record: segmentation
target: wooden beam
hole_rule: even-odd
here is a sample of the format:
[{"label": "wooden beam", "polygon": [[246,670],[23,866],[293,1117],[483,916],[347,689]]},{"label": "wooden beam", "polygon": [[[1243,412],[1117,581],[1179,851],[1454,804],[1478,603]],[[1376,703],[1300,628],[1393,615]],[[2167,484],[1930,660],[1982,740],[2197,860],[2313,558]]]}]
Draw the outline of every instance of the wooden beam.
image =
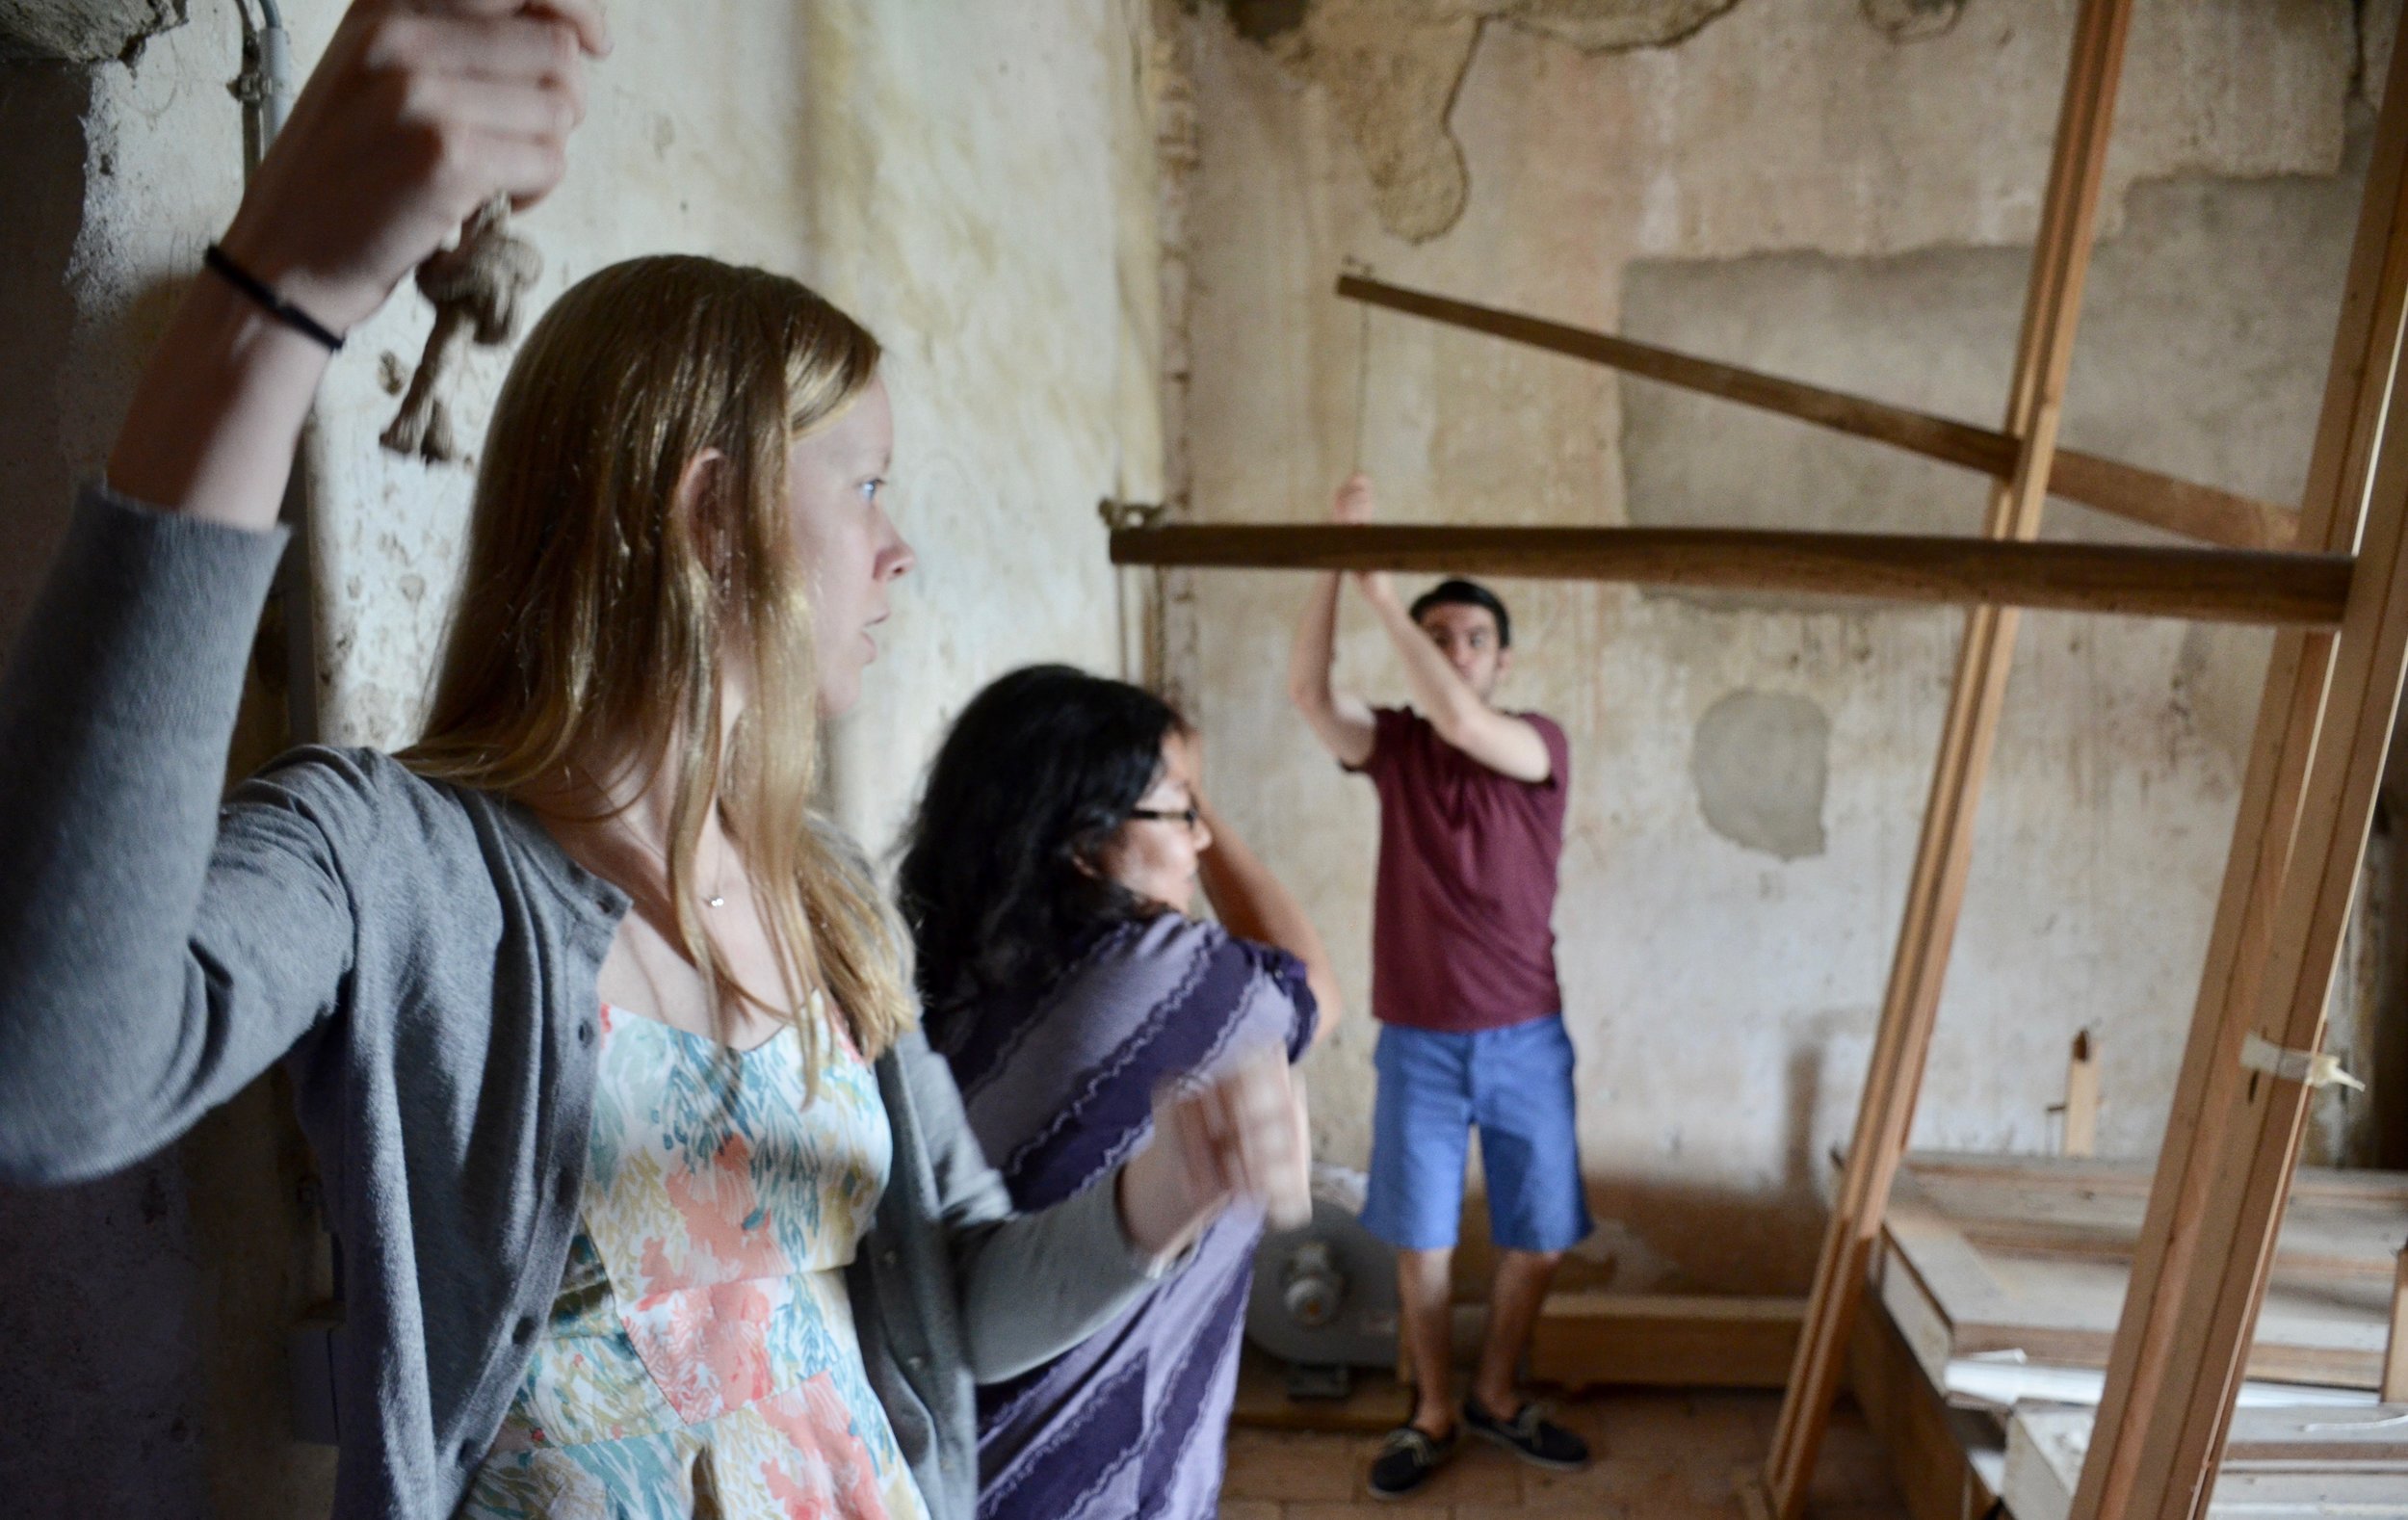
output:
[{"label": "wooden beam", "polygon": [[[1346,275],[1337,283],[1338,296],[1604,365],[1640,378],[1755,407],[1990,475],[2001,482],[2013,478],[2020,451],[2014,436],[2000,432],[1608,334]],[[2087,454],[2060,450],[2048,472],[2049,494],[2210,543],[2251,549],[2290,548],[2296,534],[2298,513],[2291,509]]]},{"label": "wooden beam", "polygon": [[2347,556],[1923,537],[1725,529],[1540,528],[1219,524],[1121,530],[1110,537],[1113,563],[1263,569],[1379,569],[1871,597],[1909,602],[2022,607],[2276,625],[2330,626],[2339,620],[2350,574]]},{"label": "wooden beam", "polygon": [[2386,89],[2303,507],[2303,542],[2339,551],[2363,541],[2348,612],[2340,635],[2286,634],[2276,639],[2202,983],[2094,1433],[2072,1511],[2077,1520],[2191,1519],[2202,1511],[2253,1326],[2308,1105],[2301,1083],[2242,1067],[2239,1055],[2253,1033],[2280,1047],[2310,1050],[2321,1042],[2323,1004],[2352,892],[2408,649],[2408,452],[2397,446],[2408,400],[2397,384],[2402,331],[2408,330],[2408,49],[2400,52]]},{"label": "wooden beam", "polygon": [[1575,1390],[1600,1385],[1776,1389],[1784,1384],[1804,1315],[1803,1298],[1698,1297],[1596,1293],[1557,1293],[1546,1299],[1528,1355],[1531,1378]]},{"label": "wooden beam", "polygon": [[[1896,1170],[1906,1145],[1970,865],[1976,809],[2003,702],[2016,624],[2013,609],[1984,606],[1969,614],[1914,872],[1846,1166],[1818,1264],[1806,1328],[1765,1471],[1766,1489],[1780,1520],[1800,1520]],[[2130,0],[2085,0],[2079,13],[2003,431],[2019,447],[2015,469],[1993,492],[1985,528],[1990,538],[2031,539],[2039,530],[2072,353],[2131,10]]]},{"label": "wooden beam", "polygon": [[[2002,479],[2012,479],[2020,450],[2013,436],[2001,432],[1595,331],[1346,275],[1337,282],[1339,296],[1601,364],[1637,377],[1764,409]],[[2298,512],[2289,508],[2088,454],[2058,450],[2052,462],[2046,490],[2055,496],[2187,537],[2238,548],[2288,548],[2297,537]]]}]

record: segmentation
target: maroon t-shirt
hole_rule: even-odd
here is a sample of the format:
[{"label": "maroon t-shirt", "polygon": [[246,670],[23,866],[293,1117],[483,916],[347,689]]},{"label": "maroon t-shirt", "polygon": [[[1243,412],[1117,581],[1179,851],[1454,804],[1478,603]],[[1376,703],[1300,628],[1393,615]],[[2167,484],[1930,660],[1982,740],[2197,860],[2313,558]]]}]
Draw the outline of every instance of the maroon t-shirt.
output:
[{"label": "maroon t-shirt", "polygon": [[1558,724],[1540,714],[1518,714],[1541,735],[1551,758],[1550,779],[1527,784],[1491,770],[1443,741],[1428,721],[1410,710],[1375,709],[1375,747],[1361,769],[1377,786],[1381,818],[1373,945],[1373,1012],[1382,1022],[1457,1034],[1505,1027],[1561,1011],[1551,928],[1568,792],[1568,744]]}]

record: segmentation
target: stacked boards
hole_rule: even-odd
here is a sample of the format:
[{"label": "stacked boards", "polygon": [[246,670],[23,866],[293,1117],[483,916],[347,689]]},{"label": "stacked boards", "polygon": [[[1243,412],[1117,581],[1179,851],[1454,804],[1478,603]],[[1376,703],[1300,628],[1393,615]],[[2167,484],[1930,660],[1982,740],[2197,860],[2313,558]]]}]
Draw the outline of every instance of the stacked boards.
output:
[{"label": "stacked boards", "polygon": [[[1902,1166],[1885,1219],[1878,1271],[1880,1297],[1936,1387],[1949,1389],[1954,1363],[2031,1364],[2069,1369],[2104,1370],[2120,1313],[2152,1179],[2146,1165],[2116,1161],[1918,1153]],[[2303,1168],[2297,1173],[2247,1369],[2251,1379],[2373,1392],[2381,1379],[2392,1322],[2398,1254],[2408,1236],[2408,1174]],[[1957,1381],[1978,1380],[1977,1368],[1958,1367]]]},{"label": "stacked boards", "polygon": [[[1853,1373],[1860,1402],[1891,1447],[1910,1507],[1921,1520],[1978,1520],[1997,1499],[2016,1520],[2067,1520],[2080,1481],[2150,1187],[2149,1167],[2130,1162],[1925,1153],[1907,1157],[1897,1180],[1874,1268],[1881,1313],[1861,1330]],[[2408,1239],[2408,1174],[2301,1168],[2295,1179],[2231,1436],[2216,1477],[2208,1520],[2408,1516],[2408,1406],[2377,1403],[2388,1356],[2400,1353],[2400,1247]]]}]

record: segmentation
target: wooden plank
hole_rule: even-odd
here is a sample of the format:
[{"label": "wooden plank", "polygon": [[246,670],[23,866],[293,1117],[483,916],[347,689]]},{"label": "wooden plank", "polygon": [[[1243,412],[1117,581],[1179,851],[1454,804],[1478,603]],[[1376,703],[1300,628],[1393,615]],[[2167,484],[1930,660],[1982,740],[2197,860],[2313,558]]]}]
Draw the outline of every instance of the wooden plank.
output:
[{"label": "wooden plank", "polygon": [[1409,1419],[1412,1403],[1409,1389],[1382,1371],[1355,1368],[1352,1391],[1343,1400],[1295,1400],[1288,1397],[1285,1365],[1249,1344],[1242,1349],[1237,1388],[1231,1418],[1232,1426],[1262,1429],[1382,1435]]},{"label": "wooden plank", "polygon": [[2340,616],[2350,572],[2346,556],[2002,540],[1987,538],[1721,529],[1469,527],[1303,524],[1215,524],[1131,529],[1112,533],[1109,550],[1113,563],[1229,568],[1334,570],[1377,569],[1867,597],[1920,603],[2030,608],[2288,626],[2330,627]]},{"label": "wooden plank", "polygon": [[2300,1469],[2328,1464],[2383,1464],[2398,1468],[2403,1479],[2408,1479],[2408,1424],[2401,1421],[2397,1410],[2376,1408],[2343,1412],[2323,1406],[2295,1409],[2241,1409],[2235,1413],[2225,1450],[2224,1472],[2251,1466]]},{"label": "wooden plank", "polygon": [[1871,1429],[1891,1457],[1893,1472],[1912,1520],[1985,1520],[1997,1496],[1967,1455],[1968,1434],[1976,1417],[1950,1408],[1889,1317],[1878,1311],[1862,1316],[1851,1339],[1848,1384]]},{"label": "wooden plank", "polygon": [[2408,50],[2400,51],[2386,89],[2303,506],[2301,544],[2342,552],[2366,539],[2350,616],[2340,636],[2285,634],[2275,642],[2203,980],[2096,1428],[2073,1512],[2079,1520],[2196,1516],[2214,1462],[2291,1163],[2305,1097],[2296,1084],[2242,1071],[2238,1054],[2253,1030],[2288,1047],[2313,1046],[2320,1036],[2321,1003],[2351,882],[2333,880],[2338,866],[2354,868],[2366,826],[2355,786],[2369,751],[2379,760],[2387,736],[2365,725],[2396,697],[2400,671],[2381,669],[2408,483],[2398,479],[2399,450],[2381,448],[2399,395],[2395,386],[2408,287]]},{"label": "wooden plank", "polygon": [[[2097,1251],[2060,1252],[2044,1232],[2040,1250],[2028,1250],[2014,1219],[1975,1218],[1951,1211],[1951,1203],[1986,1201],[1979,1188],[1924,1190],[1919,1163],[1911,1158],[1895,1184],[1885,1220],[1880,1273],[1881,1300],[1934,1385],[1949,1386],[1950,1361],[2014,1351],[2037,1363],[2075,1368],[2105,1367],[2126,1294],[2140,1212],[2138,1199],[2124,1193],[2107,1201],[2114,1221],[2091,1225]],[[2380,1233],[2344,1243],[2364,1264],[2382,1268],[2381,1276],[2315,1274],[2277,1282],[2247,1364],[2252,1378],[2373,1390],[2380,1376],[2392,1276],[2382,1247],[2401,1215],[2371,1217]],[[2330,1230],[2316,1232],[2319,1248],[2334,1250]],[[2294,1244],[2296,1219],[2286,1226],[2285,1250]]]},{"label": "wooden plank", "polygon": [[[2155,1177],[2146,1164],[2124,1159],[2073,1158],[1918,1149],[1905,1159],[1920,1188],[1959,1192],[1968,1187],[2013,1190],[2014,1207],[2051,1209],[2079,1206],[2077,1200],[2127,1197],[2146,1200]],[[2302,1166],[2294,1173],[2293,1197],[2330,1213],[2366,1213],[2386,1220],[2408,1210],[2408,1172],[2369,1168]],[[2041,1201],[2053,1194],[2059,1202]]]},{"label": "wooden plank", "polygon": [[[1763,409],[2009,481],[2016,471],[2021,447],[2008,433],[1607,334],[1347,275],[1337,282],[1339,296],[1610,367],[1627,374]],[[2210,543],[2243,549],[2288,549],[2297,535],[2298,512],[2289,508],[2091,455],[2059,450],[2048,470],[2047,491],[2054,496]]]},{"label": "wooden plank", "polygon": [[[2341,1515],[2400,1514],[2408,1509],[2408,1430],[2380,1410],[2349,1411],[2313,1408],[2241,1410],[2234,1416],[2232,1433],[2205,1513],[2213,1520],[2290,1520]],[[2019,1406],[2010,1417],[2003,1498],[2015,1520],[2067,1520],[2092,1430],[2092,1410],[2051,1406]]]},{"label": "wooden plank", "polygon": [[1804,1314],[1803,1298],[1692,1297],[1558,1292],[1546,1300],[1528,1354],[1531,1377],[1575,1390],[1599,1384],[1778,1389],[1785,1381]]},{"label": "wooden plank", "polygon": [[[1938,1217],[1973,1249],[2017,1257],[2057,1257],[2130,1262],[2145,1220],[2148,1170],[2143,1164],[2121,1161],[2077,1162],[2064,1158],[1949,1157],[1918,1152],[1906,1159],[1893,1204],[1894,1218],[1909,1188],[1916,1206]],[[2395,1242],[2408,1231],[2408,1173],[2308,1168],[2299,1173],[2273,1265],[2277,1280],[2326,1287],[2335,1282],[2390,1285],[2395,1275]]]},{"label": "wooden plank", "polygon": [[2018,1406],[2008,1421],[2006,1467],[2001,1494],[2015,1520],[2068,1520],[2094,1415],[2087,1409]]},{"label": "wooden plank", "polygon": [[2067,1157],[2089,1157],[2095,1154],[2101,1093],[2098,1059],[2087,1030],[2076,1035],[2069,1058],[2062,1118],[2060,1152]]},{"label": "wooden plank", "polygon": [[2383,1369],[2379,1382],[2378,1397],[2386,1402],[2408,1404],[2408,1246],[2403,1246],[2395,1260],[2392,1301]]},{"label": "wooden plank", "polygon": [[[2011,609],[1982,607],[1969,615],[1900,931],[1846,1166],[1819,1254],[1805,1332],[1766,1466],[1766,1486],[1780,1520],[1799,1520],[1898,1163],[1904,1152],[1970,865],[1976,813],[2003,701],[2017,617]],[[2049,480],[2088,257],[2131,8],[2128,0],[2085,0],[2079,15],[2003,431],[2019,444],[2015,469],[1993,491],[1984,535],[1999,540],[2035,537]]]}]

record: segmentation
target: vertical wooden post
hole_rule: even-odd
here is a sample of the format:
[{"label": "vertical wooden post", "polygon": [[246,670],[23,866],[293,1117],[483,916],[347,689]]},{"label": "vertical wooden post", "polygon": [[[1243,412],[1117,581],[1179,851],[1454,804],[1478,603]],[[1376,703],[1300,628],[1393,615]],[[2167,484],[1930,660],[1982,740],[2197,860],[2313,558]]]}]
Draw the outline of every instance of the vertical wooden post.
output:
[{"label": "vertical wooden post", "polygon": [[2377,1397],[2385,1403],[2408,1403],[2408,1245],[2403,1245],[2397,1258],[2385,1357]]},{"label": "vertical wooden post", "polygon": [[[1904,1149],[1966,881],[1979,796],[2002,710],[2017,620],[2012,610],[1983,608],[1969,615],[1900,934],[1847,1164],[1819,1257],[1804,1331],[1763,1481],[1770,1510],[1781,1520],[1798,1520],[1845,1364],[1847,1344],[1896,1168]],[[2129,0],[2084,0],[2076,28],[2049,185],[2040,224],[2004,431],[2022,450],[2013,476],[1994,488],[1984,531],[1992,537],[2031,538],[2039,529],[2089,253],[2131,6]]]},{"label": "vertical wooden post", "polygon": [[2060,1153],[2067,1157],[2089,1157],[2095,1155],[2098,1114],[2100,1103],[2100,1076],[2095,1049],[2087,1030],[2076,1035],[2069,1059],[2065,1094]]},{"label": "vertical wooden post", "polygon": [[2302,511],[2301,546],[2359,552],[2348,611],[2339,634],[2283,634],[2276,639],[2202,984],[2094,1431],[2072,1511],[2074,1520],[2190,1519],[2204,1510],[2254,1327],[2306,1113],[2307,1088],[2291,1077],[2243,1068],[2239,1055],[2253,1033],[2284,1049],[2310,1050],[2321,1043],[2323,1012],[2408,656],[2408,453],[2400,444],[2408,399],[2396,386],[2402,333],[2408,327],[2408,50],[2401,50],[2388,84]]}]

